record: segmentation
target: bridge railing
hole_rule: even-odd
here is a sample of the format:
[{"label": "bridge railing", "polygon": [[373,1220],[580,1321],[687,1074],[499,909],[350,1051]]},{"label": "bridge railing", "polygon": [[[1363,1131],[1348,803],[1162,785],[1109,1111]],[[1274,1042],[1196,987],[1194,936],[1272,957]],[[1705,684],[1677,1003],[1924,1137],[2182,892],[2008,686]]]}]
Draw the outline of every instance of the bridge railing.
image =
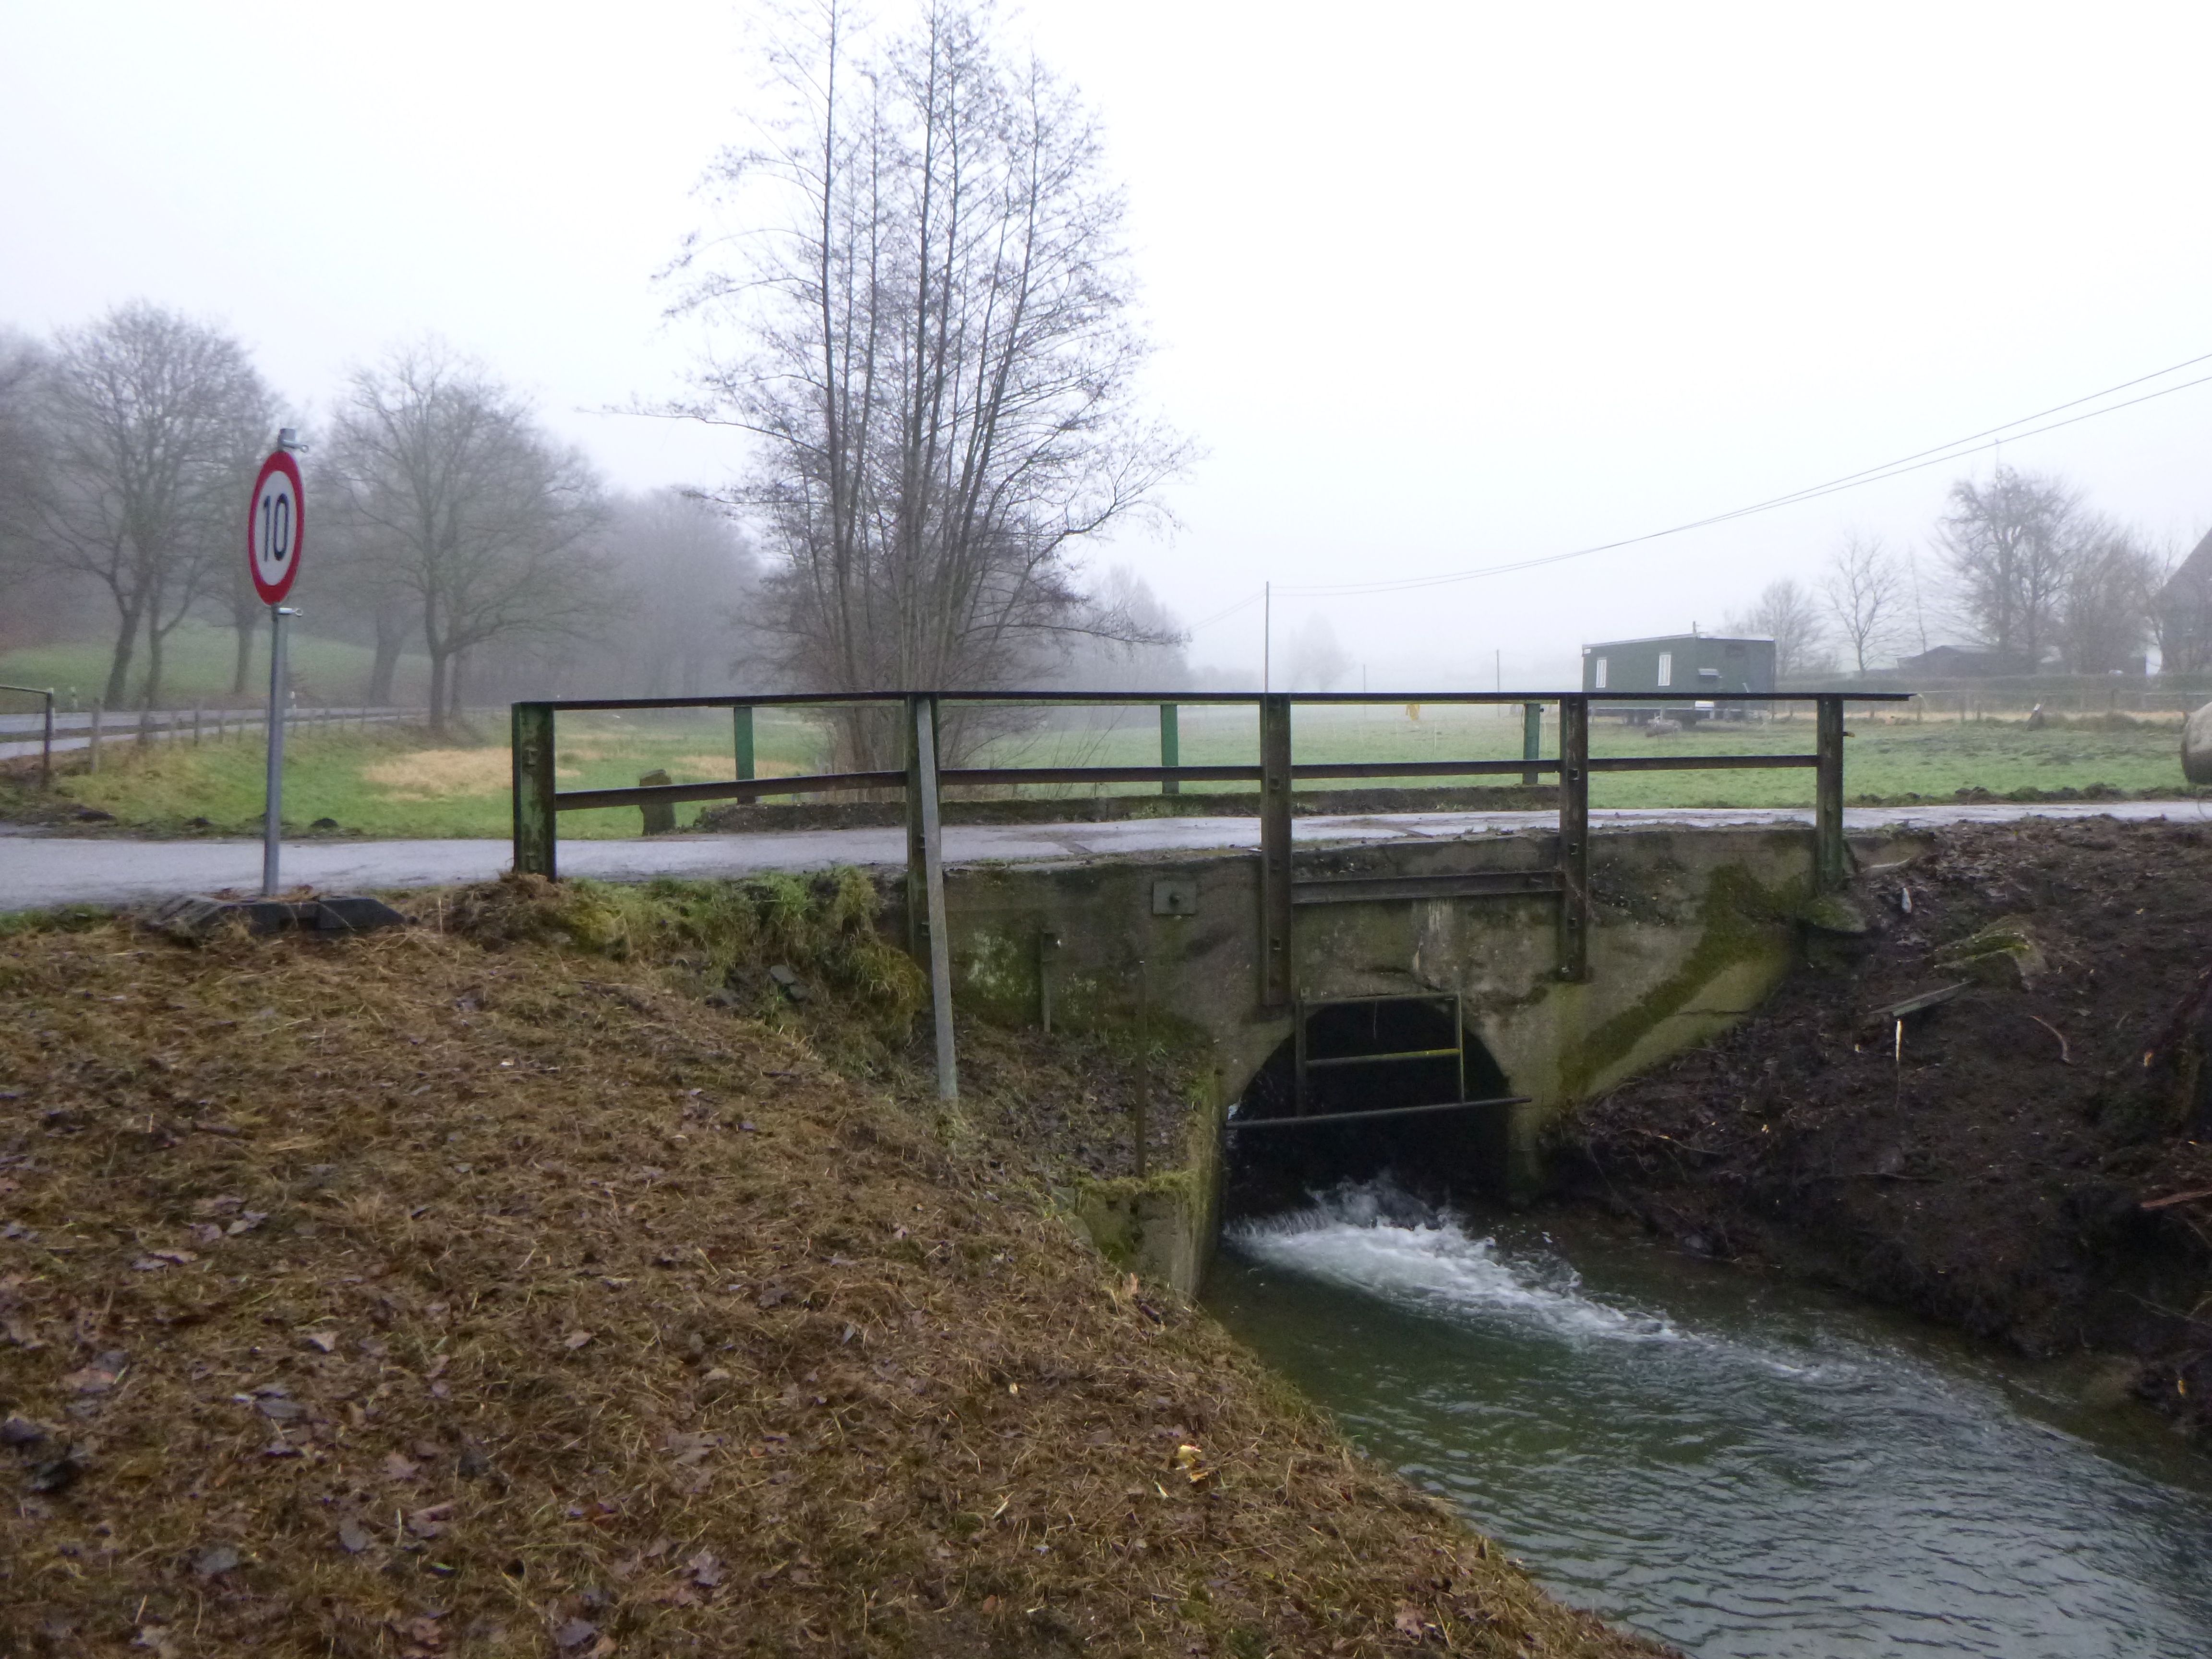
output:
[{"label": "bridge railing", "polygon": [[[907,906],[917,956],[942,945],[939,801],[945,787],[1156,783],[1170,794],[1187,783],[1256,784],[1261,845],[1261,1000],[1264,1006],[1287,1006],[1291,997],[1291,915],[1301,904],[1411,898],[1557,894],[1559,902],[1559,973],[1574,981],[1588,975],[1589,779],[1595,773],[1804,768],[1815,771],[1814,878],[1823,890],[1841,884],[1849,869],[1843,834],[1844,704],[1908,701],[1910,692],[1697,694],[1699,704],[1764,707],[1808,701],[1816,707],[1813,750],[1808,753],[1595,756],[1589,751],[1592,710],[1683,705],[1685,692],[1522,693],[1498,691],[1406,694],[972,692],[798,694],[654,699],[587,699],[513,705],[514,863],[516,872],[556,875],[556,819],[562,811],[629,806],[666,811],[679,804],[873,790],[902,791],[908,834],[909,892],[929,894],[930,904]],[[1291,856],[1293,790],[1300,781],[1511,776],[1531,784],[1547,774],[1558,777],[1559,856],[1552,870],[1452,876],[1294,879]],[[732,777],[720,781],[562,791],[556,783],[556,717],[565,713],[718,709],[731,710]],[[945,707],[1159,708],[1161,764],[939,766],[939,735]],[[1520,758],[1293,761],[1292,709],[1408,704],[1520,706],[1525,713]],[[755,776],[754,719],[760,709],[830,710],[874,706],[902,710],[903,769]],[[1229,706],[1257,710],[1257,763],[1182,765],[1180,759],[1179,709]],[[1556,756],[1540,754],[1540,710],[1557,706],[1559,738]]]}]

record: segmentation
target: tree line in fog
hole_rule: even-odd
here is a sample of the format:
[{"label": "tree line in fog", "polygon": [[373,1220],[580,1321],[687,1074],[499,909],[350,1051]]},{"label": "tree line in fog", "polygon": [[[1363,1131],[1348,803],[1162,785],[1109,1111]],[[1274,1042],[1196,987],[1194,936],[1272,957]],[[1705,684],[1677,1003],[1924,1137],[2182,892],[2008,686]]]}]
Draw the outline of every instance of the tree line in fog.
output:
[{"label": "tree line in fog", "polygon": [[1974,653],[1980,672],[2104,674],[2139,672],[2154,648],[2165,673],[2198,674],[2212,669],[2212,573],[2091,506],[2082,491],[2055,475],[1998,466],[1988,479],[1956,482],[1925,548],[1900,547],[1863,532],[1845,532],[1814,583],[1784,577],[1766,586],[1751,608],[1726,620],[1724,630],[1773,637],[1778,677],[1788,680],[1841,671],[1863,674],[1947,643]]}]

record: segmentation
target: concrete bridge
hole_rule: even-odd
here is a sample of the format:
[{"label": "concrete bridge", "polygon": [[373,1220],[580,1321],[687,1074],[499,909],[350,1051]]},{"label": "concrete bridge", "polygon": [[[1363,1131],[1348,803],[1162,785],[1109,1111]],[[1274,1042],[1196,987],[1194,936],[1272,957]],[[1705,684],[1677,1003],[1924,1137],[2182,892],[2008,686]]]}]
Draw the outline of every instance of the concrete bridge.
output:
[{"label": "concrete bridge", "polygon": [[[514,868],[555,875],[559,811],[629,805],[664,817],[678,802],[869,789],[903,793],[908,856],[902,907],[908,942],[931,970],[940,1094],[957,1097],[953,1007],[1006,1021],[1097,1026],[1170,1019],[1209,1048],[1212,1075],[1181,1167],[1085,1192],[1083,1216],[1103,1245],[1188,1288],[1201,1277],[1223,1196],[1224,1144],[1242,1180],[1297,1183],[1317,1166],[1344,1174],[1405,1151],[1414,1135],[1472,1185],[1511,1197],[1534,1187],[1540,1129],[1554,1115],[1718,1030],[1759,1003],[1784,975],[1807,925],[1844,925],[1835,894],[1850,868],[1842,799],[1844,693],[1816,695],[1815,744],[1809,754],[1592,757],[1586,695],[1424,694],[1423,702],[1558,705],[1559,753],[1504,760],[1295,762],[1293,702],[1407,702],[1407,697],[885,694],[873,697],[592,701],[516,706]],[[1256,784],[1259,853],[946,870],[940,805],[946,787],[1080,783]],[[1484,839],[1293,851],[1292,792],[1302,781],[1494,775],[1557,781],[1558,813],[1547,830]],[[945,703],[1161,703],[1160,765],[1060,768],[945,767],[938,751]],[[559,713],[701,706],[732,708],[740,776],[718,782],[562,792],[556,785]],[[1817,775],[1811,829],[1650,830],[1593,836],[1588,792],[1593,771],[1807,767]],[[891,704],[903,724],[905,768],[747,778],[752,708],[790,702]],[[1173,710],[1184,700],[1256,704],[1257,764],[1185,768],[1175,752]]]}]

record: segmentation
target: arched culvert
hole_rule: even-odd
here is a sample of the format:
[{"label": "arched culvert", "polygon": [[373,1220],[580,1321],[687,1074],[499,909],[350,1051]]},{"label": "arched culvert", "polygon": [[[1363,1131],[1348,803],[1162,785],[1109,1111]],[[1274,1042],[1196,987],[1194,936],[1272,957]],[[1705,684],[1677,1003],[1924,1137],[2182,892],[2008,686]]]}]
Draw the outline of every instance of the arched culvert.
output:
[{"label": "arched culvert", "polygon": [[1227,1127],[1224,1208],[1231,1216],[1267,1212],[1297,1204],[1312,1189],[1389,1173],[1407,1188],[1431,1196],[1503,1194],[1505,1186],[1507,1107],[1501,1103],[1511,1097],[1510,1081],[1476,1033],[1467,1026],[1457,998],[1447,994],[1366,998],[1313,1003],[1301,1008],[1294,1030],[1254,1075],[1237,1105]]}]

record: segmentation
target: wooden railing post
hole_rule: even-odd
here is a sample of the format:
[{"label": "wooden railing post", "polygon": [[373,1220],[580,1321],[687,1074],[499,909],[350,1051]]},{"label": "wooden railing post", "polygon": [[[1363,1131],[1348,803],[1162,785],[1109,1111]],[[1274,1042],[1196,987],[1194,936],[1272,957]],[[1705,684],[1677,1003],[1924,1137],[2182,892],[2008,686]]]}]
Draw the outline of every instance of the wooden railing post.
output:
[{"label": "wooden railing post", "polygon": [[[1523,704],[1522,759],[1534,762],[1540,758],[1542,704],[1531,702]],[[1524,787],[1534,787],[1540,782],[1540,774],[1530,769],[1522,774],[1522,781]]]},{"label": "wooden railing post", "polygon": [[1260,1005],[1272,1012],[1287,1007],[1292,1000],[1291,894],[1292,750],[1291,699],[1287,694],[1268,693],[1259,699],[1261,840],[1260,956]]},{"label": "wooden railing post", "polygon": [[1821,892],[1838,890],[1849,878],[1849,854],[1844,832],[1844,732],[1843,697],[1824,695],[1816,699],[1815,890]]},{"label": "wooden railing post", "polygon": [[1560,698],[1559,847],[1559,867],[1562,883],[1559,955],[1559,977],[1571,982],[1588,979],[1589,910],[1588,886],[1589,856],[1589,702],[1585,696],[1570,696]]},{"label": "wooden railing post", "polygon": [[550,879],[556,878],[554,750],[555,717],[551,706],[542,702],[514,703],[511,712],[513,793],[513,868],[517,874],[537,874]]},{"label": "wooden railing post", "polygon": [[756,777],[754,709],[750,705],[740,705],[732,709],[735,775],[738,781],[750,781]]},{"label": "wooden railing post", "polygon": [[[1170,702],[1159,704],[1160,763],[1164,769],[1179,767],[1179,712],[1177,705]],[[1176,795],[1180,793],[1179,779],[1170,777],[1162,781],[1163,795]]]}]

